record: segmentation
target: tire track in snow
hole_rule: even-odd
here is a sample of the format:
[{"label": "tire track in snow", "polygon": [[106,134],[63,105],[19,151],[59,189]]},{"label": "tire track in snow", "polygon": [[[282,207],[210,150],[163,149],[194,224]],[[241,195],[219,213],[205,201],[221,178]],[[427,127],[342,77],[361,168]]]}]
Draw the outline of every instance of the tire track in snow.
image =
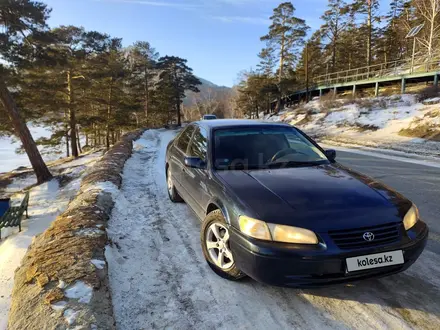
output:
[{"label": "tire track in snow", "polygon": [[106,253],[108,261],[115,313],[118,329],[160,329],[164,328],[183,329],[232,329],[283,329],[287,328],[304,329],[345,328],[368,329],[395,328],[439,328],[439,308],[436,302],[440,301],[440,295],[438,290],[439,256],[433,253],[422,255],[421,260],[407,272],[380,280],[365,281],[352,286],[341,286],[311,290],[297,290],[266,286],[249,279],[239,282],[229,282],[215,275],[206,264],[201,251],[199,237],[200,224],[185,204],[173,204],[168,200],[165,178],[165,147],[175,133],[163,130],[152,130],[146,132],[136,145],[133,155],[126,164],[123,175],[123,184],[109,224],[109,235],[119,248],[109,246]]}]

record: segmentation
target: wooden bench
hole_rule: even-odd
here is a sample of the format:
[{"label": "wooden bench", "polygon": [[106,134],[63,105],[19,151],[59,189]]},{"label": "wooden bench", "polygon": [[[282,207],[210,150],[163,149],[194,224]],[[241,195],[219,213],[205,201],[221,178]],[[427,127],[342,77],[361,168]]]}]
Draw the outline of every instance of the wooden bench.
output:
[{"label": "wooden bench", "polygon": [[19,206],[10,206],[10,199],[4,199],[0,200],[0,240],[1,238],[1,229],[7,227],[19,227],[19,231],[21,232],[21,220],[25,212],[28,219],[28,212],[29,192],[27,192],[23,200]]}]

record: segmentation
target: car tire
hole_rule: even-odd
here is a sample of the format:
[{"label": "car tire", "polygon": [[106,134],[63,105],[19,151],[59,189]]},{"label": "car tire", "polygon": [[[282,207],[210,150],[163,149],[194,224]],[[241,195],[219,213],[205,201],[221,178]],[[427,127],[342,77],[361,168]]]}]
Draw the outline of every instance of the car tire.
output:
[{"label": "car tire", "polygon": [[166,169],[166,179],[168,195],[170,199],[173,203],[179,203],[183,202],[183,199],[182,199],[174,185],[171,174],[171,171],[169,166],[167,166]]},{"label": "car tire", "polygon": [[[233,259],[233,256],[229,246],[229,232],[227,228],[228,226],[222,213],[220,210],[214,210],[207,215],[204,220],[201,227],[201,235],[200,235],[202,250],[205,258],[210,268],[219,276],[228,280],[235,281],[247,276],[238,269]],[[220,254],[224,257],[220,257],[225,263],[221,267],[222,262],[218,262],[220,258],[214,258]],[[216,244],[215,248],[209,245],[211,248],[207,247],[209,243]],[[214,236],[215,228],[217,229],[217,233],[220,237]],[[226,234],[227,232],[227,239],[224,239]]]}]

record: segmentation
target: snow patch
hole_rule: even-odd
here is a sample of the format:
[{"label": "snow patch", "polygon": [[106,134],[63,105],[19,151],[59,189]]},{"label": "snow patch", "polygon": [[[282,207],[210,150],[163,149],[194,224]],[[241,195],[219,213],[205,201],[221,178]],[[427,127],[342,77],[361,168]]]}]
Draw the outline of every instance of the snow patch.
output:
[{"label": "snow patch", "polygon": [[101,270],[102,269],[105,267],[106,263],[104,260],[92,259],[91,262],[96,268]]},{"label": "snow patch", "polygon": [[[15,137],[0,137],[0,172],[7,172],[17,168],[21,166],[30,166],[29,158],[26,153],[16,153],[16,150],[21,147],[21,142]],[[52,134],[50,130],[46,128],[36,126],[31,123],[28,123],[28,127],[31,133],[35,140],[41,137],[49,138]],[[53,153],[51,154],[42,154],[45,161],[55,160],[60,157],[58,153]],[[40,145],[39,150],[43,149]]]},{"label": "snow patch", "polygon": [[78,316],[78,312],[73,310],[74,309],[68,309],[66,310],[65,310],[63,315],[64,315],[65,320],[69,326],[74,324]]},{"label": "snow patch", "polygon": [[84,228],[76,231],[76,235],[80,236],[97,237],[98,237],[105,234],[105,232],[101,230],[94,228]]},{"label": "snow patch", "polygon": [[51,303],[51,308],[55,310],[56,311],[62,311],[66,308],[67,304],[67,302],[65,301],[58,301],[60,302],[56,302],[52,304]]},{"label": "snow patch", "polygon": [[[18,228],[2,228],[2,239],[0,245],[0,329],[6,329],[10,303],[11,295],[13,287],[15,269],[19,267],[22,259],[26,252],[34,237],[47,229],[56,216],[65,210],[69,202],[70,198],[77,191],[65,191],[66,187],[60,190],[58,181],[54,179],[31,189],[29,203],[29,219],[22,221],[22,232],[18,233]],[[13,204],[20,203],[24,197],[24,194],[17,194],[13,196]]]},{"label": "snow patch", "polygon": [[79,299],[77,300],[81,303],[87,304],[91,302],[90,301],[92,297],[93,289],[90,285],[87,284],[82,281],[76,281],[75,283],[66,289],[64,291],[65,296],[72,299]]},{"label": "snow patch", "polygon": [[93,190],[99,190],[101,191],[110,193],[114,199],[118,196],[119,192],[119,190],[117,186],[113,183],[108,181],[103,181],[105,182],[99,182],[92,185],[87,186],[84,191],[85,192],[87,192]]}]

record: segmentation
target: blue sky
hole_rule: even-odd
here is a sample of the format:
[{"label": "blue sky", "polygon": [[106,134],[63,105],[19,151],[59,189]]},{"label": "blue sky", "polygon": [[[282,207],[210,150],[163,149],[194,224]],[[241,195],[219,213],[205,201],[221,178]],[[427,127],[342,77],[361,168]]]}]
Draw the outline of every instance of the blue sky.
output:
[{"label": "blue sky", "polygon": [[[73,25],[82,26],[88,30],[94,30],[107,33],[115,37],[122,37],[125,47],[138,40],[148,41],[163,55],[175,55],[188,59],[189,66],[193,68],[196,75],[220,85],[232,86],[236,81],[238,72],[253,67],[258,63],[257,54],[264,45],[258,39],[267,32],[269,21],[273,8],[283,1],[279,0],[84,0],[42,0],[53,9],[49,23],[51,27],[62,25]],[[315,29],[321,25],[319,18],[326,8],[327,0],[293,0],[297,16],[306,19],[308,25]]]}]

